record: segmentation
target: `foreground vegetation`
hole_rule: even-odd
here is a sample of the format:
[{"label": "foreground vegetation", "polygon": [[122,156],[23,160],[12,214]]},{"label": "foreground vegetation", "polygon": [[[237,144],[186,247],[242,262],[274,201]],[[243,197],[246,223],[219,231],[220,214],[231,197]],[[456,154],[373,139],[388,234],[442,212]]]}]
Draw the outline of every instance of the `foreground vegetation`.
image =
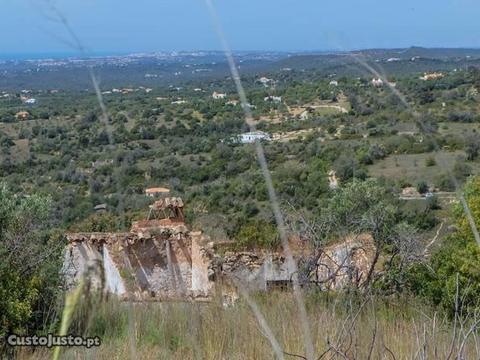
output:
[{"label": "foreground vegetation", "polygon": [[[397,358],[414,357],[418,355],[447,358],[449,354],[461,354],[464,358],[477,357],[477,325],[479,290],[477,280],[479,264],[478,249],[463,211],[459,206],[455,211],[457,230],[435,249],[431,257],[418,257],[408,243],[397,243],[398,236],[391,231],[396,225],[383,223],[384,227],[375,240],[379,251],[379,263],[383,269],[361,286],[354,284],[336,295],[320,291],[315,287],[306,288],[306,298],[310,324],[318,353],[327,351],[335,357],[361,358],[390,356]],[[272,356],[272,350],[261,323],[243,297],[235,306],[224,308],[220,295],[209,303],[157,303],[131,304],[106,298],[85,289],[72,317],[69,332],[89,336],[102,336],[104,345],[97,349],[65,349],[65,358],[90,357],[101,358],[179,358],[233,358],[268,358]],[[10,332],[40,334],[58,330],[63,315],[52,287],[59,281],[52,258],[42,261],[43,266],[30,273],[22,272],[23,263],[9,262],[7,267],[1,267],[2,290],[7,297],[2,298],[2,329],[4,335]],[[303,355],[303,339],[296,306],[291,293],[273,293],[255,294],[254,299],[285,352]],[[365,217],[372,219],[394,209],[382,203],[388,199],[370,180],[358,184],[354,182],[332,198],[332,206],[341,214],[347,205],[352,223],[337,223],[344,229],[356,230],[350,225]],[[469,179],[465,189],[465,196],[476,220],[480,220],[480,177]],[[27,236],[13,227],[8,228],[16,241],[22,240],[19,249],[30,246],[27,240],[36,238],[43,230],[32,225]],[[25,211],[39,211],[46,203],[40,197],[17,203]],[[7,204],[4,214],[7,219],[19,212],[14,212],[15,197],[3,190],[3,203]],[[49,357],[50,352],[38,351],[32,353],[25,349],[16,355],[26,359],[41,359]],[[51,265],[50,278],[40,276],[47,265]],[[4,233],[1,244],[12,244],[11,238]],[[400,232],[402,241],[410,239]]]},{"label": "foreground vegetation", "polygon": [[[83,349],[75,348],[62,350],[62,359],[94,358],[99,359],[270,359],[275,356],[270,344],[248,304],[242,300],[233,307],[224,308],[219,298],[209,303],[158,303],[136,304],[120,303],[113,301],[84,304],[71,330],[76,333],[101,336],[103,341],[101,348]],[[464,319],[461,325],[452,323],[451,319],[412,299],[392,299],[386,301],[372,297],[347,296],[333,297],[311,292],[306,298],[311,331],[317,357],[332,359],[368,359],[449,358],[479,358],[477,338],[470,331],[474,319]],[[284,352],[284,359],[302,358],[305,354],[303,338],[296,305],[291,294],[274,292],[253,297]],[[32,354],[25,352],[18,359],[41,360],[50,358],[50,351],[39,351]]]}]

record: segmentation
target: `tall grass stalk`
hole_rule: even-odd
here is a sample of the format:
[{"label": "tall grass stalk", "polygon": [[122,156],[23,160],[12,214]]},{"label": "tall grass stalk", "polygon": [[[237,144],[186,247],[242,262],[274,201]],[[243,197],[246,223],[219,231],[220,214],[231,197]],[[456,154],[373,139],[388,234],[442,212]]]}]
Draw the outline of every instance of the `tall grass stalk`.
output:
[{"label": "tall grass stalk", "polygon": [[[66,294],[65,303],[62,314],[62,317],[59,334],[58,335],[62,336],[67,335],[68,330],[76,307],[78,303],[82,293],[84,282],[82,279],[77,286],[73,291]],[[52,356],[52,360],[58,360],[60,353],[60,348],[58,346],[54,348]]]}]

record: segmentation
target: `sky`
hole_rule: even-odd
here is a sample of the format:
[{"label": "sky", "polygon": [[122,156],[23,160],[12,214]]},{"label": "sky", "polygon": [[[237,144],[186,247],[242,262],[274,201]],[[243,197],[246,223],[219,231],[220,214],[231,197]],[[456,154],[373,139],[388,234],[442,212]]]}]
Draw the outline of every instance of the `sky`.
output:
[{"label": "sky", "polygon": [[[231,48],[237,50],[303,51],[364,49],[369,48],[393,48],[414,46],[437,47],[480,47],[480,1],[476,0],[239,0],[213,0],[218,12]],[[119,53],[194,50],[220,50],[221,47],[204,0],[0,0],[0,57],[6,57],[10,54],[34,54],[75,53],[71,38],[64,25],[56,21],[50,3],[62,13],[77,36],[90,53]]]}]

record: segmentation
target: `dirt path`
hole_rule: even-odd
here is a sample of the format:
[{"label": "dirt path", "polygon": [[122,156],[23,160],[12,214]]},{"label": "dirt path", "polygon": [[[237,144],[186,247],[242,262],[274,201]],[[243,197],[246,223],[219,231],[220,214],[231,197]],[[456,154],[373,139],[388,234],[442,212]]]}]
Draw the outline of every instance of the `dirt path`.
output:
[{"label": "dirt path", "polygon": [[348,113],[348,110],[341,106],[337,105],[312,105],[314,106],[309,106],[314,109],[321,108],[330,108],[335,109],[341,112],[342,113]]}]

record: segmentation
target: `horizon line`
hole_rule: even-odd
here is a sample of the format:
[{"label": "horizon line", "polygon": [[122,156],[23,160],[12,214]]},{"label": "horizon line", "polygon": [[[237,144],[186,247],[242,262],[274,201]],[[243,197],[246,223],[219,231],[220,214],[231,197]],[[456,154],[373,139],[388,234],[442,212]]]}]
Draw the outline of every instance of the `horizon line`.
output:
[{"label": "horizon line", "polygon": [[[77,58],[82,58],[87,59],[99,57],[131,56],[140,55],[152,55],[166,53],[193,53],[197,52],[214,53],[223,53],[222,49],[177,49],[175,50],[140,50],[136,51],[124,50],[118,50],[92,51],[83,55],[75,51],[52,51],[30,52],[7,52],[0,55],[0,60],[40,60],[54,58],[54,59]],[[304,49],[290,50],[286,49],[282,50],[263,49],[236,50],[232,50],[233,53],[262,53],[307,54],[318,54],[331,52],[344,53],[357,51],[392,50],[418,49],[435,50],[480,50],[479,46],[431,46],[433,47],[412,45],[408,47],[375,47],[361,48],[339,49]]]}]

